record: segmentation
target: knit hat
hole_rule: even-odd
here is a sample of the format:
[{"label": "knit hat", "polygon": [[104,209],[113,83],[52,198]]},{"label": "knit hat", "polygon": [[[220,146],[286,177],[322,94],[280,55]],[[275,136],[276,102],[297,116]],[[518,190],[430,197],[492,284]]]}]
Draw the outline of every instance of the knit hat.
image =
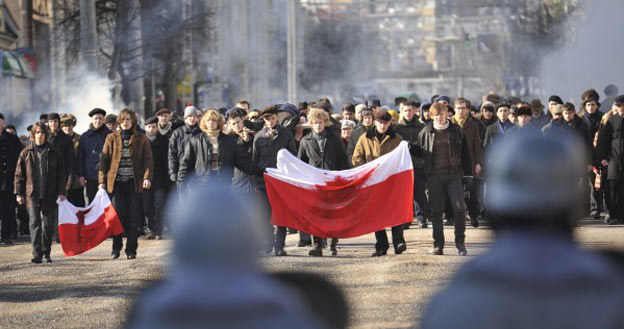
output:
[{"label": "knit hat", "polygon": [[555,102],[555,103],[563,105],[563,101],[560,96],[555,95],[551,95],[549,99],[549,103],[551,102]]},{"label": "knit hat", "polygon": [[355,106],[355,111],[356,115],[357,113],[361,113],[363,110],[367,109],[366,105],[362,104],[359,104]]},{"label": "knit hat", "polygon": [[493,102],[489,101],[485,101],[481,106],[480,108],[482,112],[489,111],[489,112],[493,112],[495,111],[495,107]]},{"label": "knit hat", "polygon": [[185,119],[189,116],[193,115],[197,115],[198,114],[198,110],[196,107],[192,106],[187,106],[184,110],[184,119]]},{"label": "knit hat", "polygon": [[356,124],[355,123],[354,121],[348,120],[342,120],[340,121],[341,125],[341,129],[343,130],[350,129],[354,129]]}]

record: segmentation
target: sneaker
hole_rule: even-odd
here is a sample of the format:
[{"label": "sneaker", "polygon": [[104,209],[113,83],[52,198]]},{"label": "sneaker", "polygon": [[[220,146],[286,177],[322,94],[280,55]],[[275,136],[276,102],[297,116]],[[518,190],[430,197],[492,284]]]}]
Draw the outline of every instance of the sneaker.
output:
[{"label": "sneaker", "polygon": [[457,247],[458,251],[458,254],[461,256],[466,256],[467,254],[467,250],[465,246],[463,245],[461,245]]},{"label": "sneaker", "polygon": [[433,251],[432,249],[432,254],[435,255],[443,255],[443,248],[441,247],[434,247]]}]

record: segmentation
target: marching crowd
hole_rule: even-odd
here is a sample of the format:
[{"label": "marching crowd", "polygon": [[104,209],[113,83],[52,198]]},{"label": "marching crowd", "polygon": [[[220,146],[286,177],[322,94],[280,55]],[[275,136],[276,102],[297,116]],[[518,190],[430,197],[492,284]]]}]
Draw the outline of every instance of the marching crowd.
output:
[{"label": "marching crowd", "polygon": [[[117,116],[99,108],[91,109],[89,129],[80,135],[74,131],[77,119],[71,114],[47,113],[28,128],[29,136],[18,137],[14,126],[6,125],[0,113],[0,206],[1,242],[9,246],[19,234],[30,234],[33,250],[32,263],[50,262],[51,245],[55,237],[57,214],[57,199],[68,200],[79,208],[91,202],[99,188],[107,191],[123,225],[126,240],[125,253],[128,259],[136,258],[139,234],[145,234],[145,239],[162,239],[166,214],[165,206],[168,196],[181,197],[192,192],[193,184],[225,184],[256,195],[264,205],[265,213],[261,214],[268,228],[271,209],[263,177],[265,170],[276,166],[278,152],[284,148],[313,167],[330,170],[344,170],[369,162],[392,151],[403,139],[408,143],[414,169],[414,215],[421,229],[433,225],[433,255],[443,255],[445,244],[443,216],[447,225],[454,225],[455,246],[460,255],[466,255],[465,226],[467,221],[476,228],[488,217],[484,198],[487,188],[484,179],[490,160],[487,151],[501,139],[521,133],[539,134],[545,138],[567,138],[580,140],[586,153],[586,175],[579,177],[578,191],[586,191],[586,201],[578,207],[579,217],[589,215],[598,220],[606,212],[605,223],[617,224],[624,220],[624,179],[622,172],[624,157],[624,137],[621,130],[624,122],[624,95],[618,96],[617,87],[610,85],[605,90],[606,98],[601,103],[599,93],[592,88],[581,95],[579,108],[555,95],[551,96],[545,107],[538,98],[528,103],[513,97],[506,99],[494,93],[487,94],[476,104],[465,98],[434,95],[428,103],[401,97],[395,99],[394,107],[382,106],[379,100],[364,104],[344,104],[338,112],[328,98],[309,103],[271,105],[260,110],[252,109],[248,101],[238,101],[234,107],[202,110],[188,105],[179,115],[163,107],[147,120],[140,120],[132,109],[122,109]],[[275,227],[266,238],[264,252],[283,257],[287,227]],[[327,237],[312,237],[300,231],[299,247],[311,245],[310,256],[322,256]],[[394,252],[399,255],[407,249],[402,231],[410,225],[399,225],[391,229]],[[376,242],[373,257],[386,255],[390,246],[385,230],[375,232]],[[120,257],[124,242],[121,235],[113,237],[112,258]],[[337,239],[330,239],[330,254],[337,255]]]}]

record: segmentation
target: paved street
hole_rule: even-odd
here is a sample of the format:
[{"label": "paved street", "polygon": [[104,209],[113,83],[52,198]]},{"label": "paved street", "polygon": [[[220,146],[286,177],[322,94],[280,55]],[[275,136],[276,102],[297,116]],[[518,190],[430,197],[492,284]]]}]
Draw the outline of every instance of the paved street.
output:
[{"label": "paved street", "polygon": [[[84,255],[68,259],[63,258],[59,245],[53,245],[54,264],[30,265],[30,246],[25,239],[18,244],[11,247],[0,247],[0,328],[118,328],[138,289],[158,279],[162,274],[170,241],[140,241],[138,260],[109,260],[111,240]],[[339,246],[339,255],[335,257],[314,258],[307,256],[307,248],[295,248],[298,237],[290,234],[287,241],[289,257],[265,257],[263,262],[269,271],[308,271],[322,274],[339,285],[344,291],[351,306],[351,328],[405,328],[416,326],[430,295],[447,283],[457,266],[483,252],[490,246],[492,235],[489,229],[468,229],[467,236],[468,257],[458,257],[454,248],[447,247],[445,256],[430,256],[431,228],[406,230],[407,252],[399,257],[393,254],[380,258],[371,258],[374,238],[372,234],[355,239],[342,240]],[[599,225],[587,225],[577,232],[587,248],[624,248],[624,227],[610,227]],[[445,234],[452,239],[452,229],[447,229]]]}]

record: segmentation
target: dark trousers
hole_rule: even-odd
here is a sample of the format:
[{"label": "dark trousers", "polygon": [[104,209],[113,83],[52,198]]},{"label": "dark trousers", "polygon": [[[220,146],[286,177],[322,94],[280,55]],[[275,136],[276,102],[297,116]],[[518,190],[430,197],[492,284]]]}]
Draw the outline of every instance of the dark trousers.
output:
[{"label": "dark trousers", "polygon": [[70,188],[67,192],[67,198],[70,203],[77,207],[85,207],[84,189],[82,186],[81,188],[71,189]]},{"label": "dark trousers", "polygon": [[89,204],[92,202],[98,190],[98,185],[99,185],[97,180],[87,180],[85,185],[87,196],[87,197]]},{"label": "dark trousers", "polygon": [[20,234],[24,235],[28,235],[29,233],[29,215],[25,204],[21,205],[17,205],[17,218],[19,219],[19,223],[18,227]]},{"label": "dark trousers", "polygon": [[11,236],[17,231],[17,227],[15,210],[16,204],[16,196],[12,192],[4,191],[0,191],[0,240],[11,240]]},{"label": "dark trousers", "polygon": [[624,220],[624,180],[608,180],[608,196],[610,201],[609,204],[609,211],[610,217],[615,219]]},{"label": "dark trousers", "polygon": [[283,250],[285,245],[286,231],[286,227],[276,227],[274,232],[273,226],[270,224],[271,212],[271,208],[267,193],[265,189],[259,189],[257,194],[263,207],[265,212],[264,216],[269,224],[269,234],[268,239],[265,243],[267,249],[274,247],[276,251],[279,250]]},{"label": "dark trousers", "polygon": [[[604,200],[605,198],[605,194],[602,187],[599,191],[595,187],[596,175],[592,170],[589,174],[589,179],[588,179],[590,187],[590,214],[599,214],[606,209]],[[608,185],[604,183],[607,181],[606,174],[606,169],[604,173],[600,176],[602,185]]]},{"label": "dark trousers", "polygon": [[[387,238],[386,230],[380,230],[375,232],[375,236],[376,240],[375,249],[378,251],[386,251],[389,247],[388,236]],[[403,225],[398,225],[391,228],[392,234],[392,240],[395,250],[400,243],[405,243],[403,232]]]},{"label": "dark trousers", "polygon": [[432,216],[434,247],[444,248],[445,241],[443,228],[442,217],[444,210],[445,197],[447,197],[454,214],[455,241],[456,247],[464,246],[465,240],[465,207],[461,176],[456,174],[434,174],[427,177],[427,195],[431,208]]},{"label": "dark trousers", "polygon": [[32,253],[34,257],[41,257],[45,255],[49,256],[50,254],[55,226],[56,208],[56,203],[42,208],[41,202],[34,202],[27,208],[30,220],[30,235],[33,248]]},{"label": "dark trousers", "polygon": [[426,185],[426,176],[422,171],[418,170],[414,170],[414,199],[420,209],[420,214],[415,214],[415,215],[421,223],[426,223],[430,215],[429,205],[428,205],[425,191]]},{"label": "dark trousers", "polygon": [[481,213],[481,206],[479,196],[480,189],[478,185],[482,182],[480,180],[474,179],[470,185],[466,184],[464,187],[468,193],[465,198],[465,203],[467,207],[469,215],[471,219],[477,219]]},{"label": "dark trousers", "polygon": [[166,195],[166,191],[165,187],[160,189],[156,189],[144,190],[142,194],[143,218],[152,234],[160,235],[162,234],[163,220],[163,210],[165,203]]},{"label": "dark trousers", "polygon": [[[111,203],[116,210],[126,235],[126,247],[125,251],[126,255],[136,255],[138,244],[138,226],[141,220],[141,198],[140,194],[135,192],[134,180],[124,182],[115,182]],[[123,244],[121,235],[113,236],[113,251],[117,252],[121,251]]]}]

